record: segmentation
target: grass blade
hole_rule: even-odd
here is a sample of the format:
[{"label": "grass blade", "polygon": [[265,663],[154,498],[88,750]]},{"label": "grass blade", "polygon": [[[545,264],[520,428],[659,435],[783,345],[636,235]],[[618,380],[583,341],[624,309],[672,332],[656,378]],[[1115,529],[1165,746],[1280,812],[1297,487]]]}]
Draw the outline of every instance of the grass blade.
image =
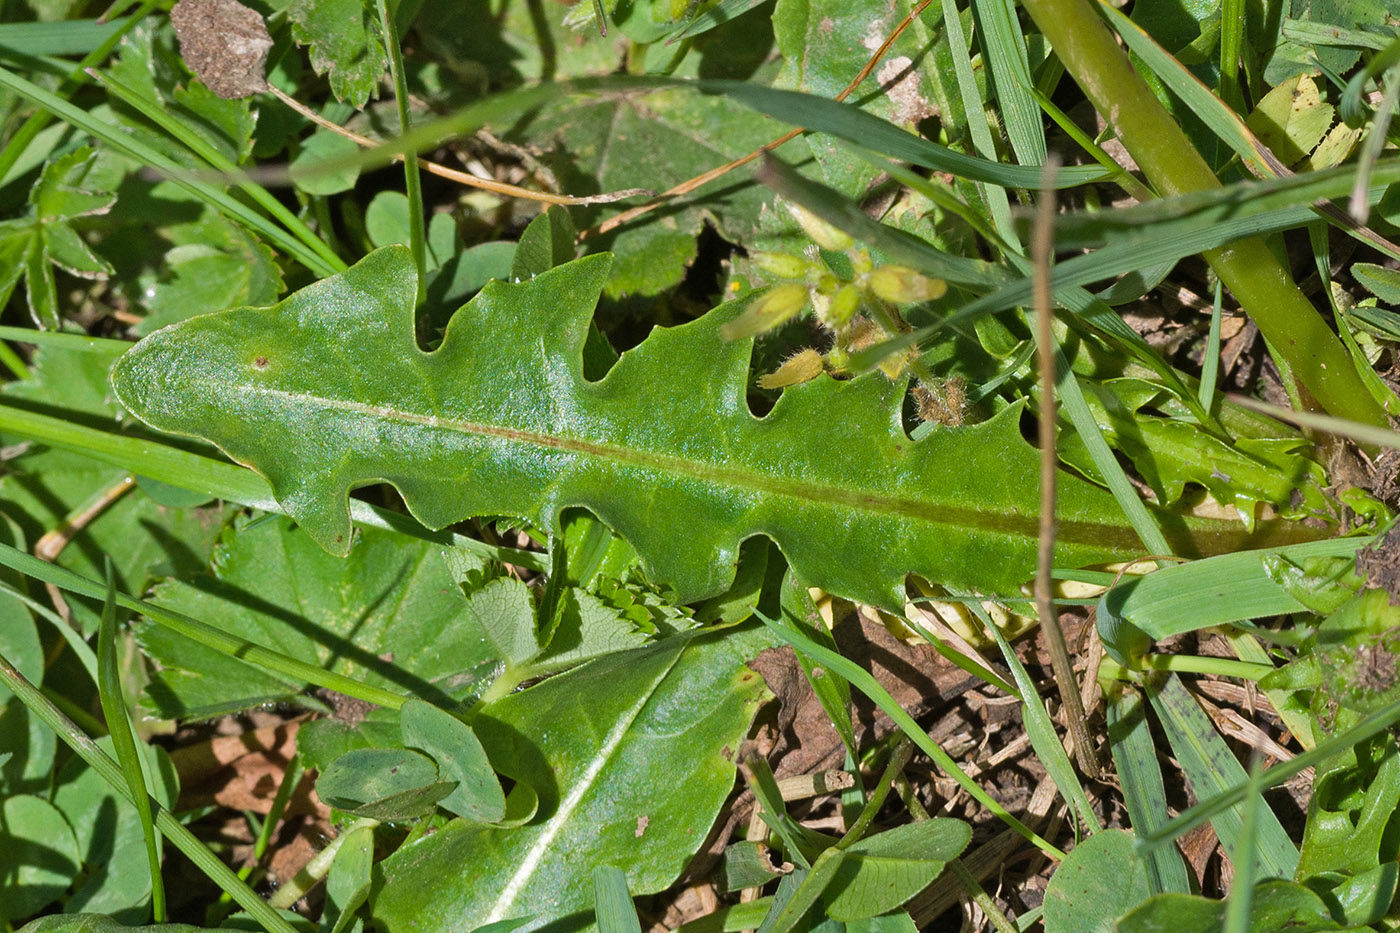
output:
[{"label": "grass blade", "polygon": [[152,810],[154,799],[149,793],[136,740],[126,707],[116,652],[116,592],[112,566],[109,559],[106,563],[106,590],[98,638],[99,699],[120,767],[126,782],[129,797],[137,809],[144,838],[151,881],[152,912],[156,923],[167,922],[165,892],[161,870],[160,840],[155,831]]},{"label": "grass blade", "polygon": [[332,268],[343,270],[347,266],[324,240],[316,235],[306,224],[263,186],[255,182],[200,134],[191,131],[156,101],[147,97],[111,75],[94,71],[91,76],[111,94],[157,125],[213,169],[229,178],[244,192],[310,249],[317,253]]},{"label": "grass blade", "polygon": [[[84,454],[96,460],[118,466],[154,480],[262,510],[285,514],[265,480],[251,470],[152,440],[99,430],[18,408],[0,404],[0,431],[15,434],[38,442]],[[494,560],[538,571],[548,569],[543,555],[518,549],[491,545],[454,533],[431,531],[409,517],[353,498],[350,503],[353,521],[362,526],[383,529],[469,551]],[[106,342],[96,343],[93,352],[105,352]],[[18,329],[26,335],[40,332]]]},{"label": "grass blade", "polygon": [[[104,61],[125,34],[143,19],[157,4],[157,0],[144,0],[141,7],[131,16],[105,24],[112,27],[100,42],[90,49],[83,49],[87,54],[64,78],[55,91],[61,96],[70,94],[85,82],[87,69]],[[40,108],[29,117],[0,150],[0,180],[5,179],[23,154],[52,119],[53,113]],[[71,41],[81,33],[84,24],[66,22],[47,24],[15,24],[0,27],[0,37],[5,31],[42,26],[57,30],[61,28],[67,40]]]},{"label": "grass blade", "polygon": [[1036,166],[1045,164],[1047,152],[1040,110],[1031,91],[1033,83],[1027,58],[1027,45],[1018,21],[1015,4],[1007,0],[973,0],[972,6],[978,27],[978,33],[983,49],[983,60],[989,67],[995,87],[998,110],[1005,126],[1007,137],[1021,165]]},{"label": "grass blade", "polygon": [[[242,881],[227,865],[201,842],[180,822],[154,800],[146,798],[153,813],[155,826],[191,861],[270,933],[296,933],[295,929]],[[115,791],[135,804],[120,767],[80,729],[65,716],[32,684],[19,673],[4,656],[0,654],[0,681],[17,697]]]},{"label": "grass blade", "polygon": [[63,56],[87,54],[101,47],[115,36],[119,37],[132,23],[129,18],[104,22],[92,19],[57,22],[16,22],[0,24],[0,56],[9,57],[18,54],[26,57],[41,56]]},{"label": "grass blade", "polygon": [[1260,772],[1256,762],[1250,773],[1251,791],[1244,797],[1241,830],[1236,846],[1230,853],[1234,874],[1230,891],[1226,899],[1226,912],[1222,933],[1248,933],[1251,927],[1250,921],[1258,860],[1256,856],[1260,823],[1259,813],[1263,803],[1257,784],[1257,777]]},{"label": "grass blade", "polygon": [[592,877],[595,893],[595,917],[599,933],[641,933],[640,922],[629,891],[624,873],[617,867],[610,865],[601,865],[593,868]]},{"label": "grass blade", "polygon": [[668,45],[681,40],[695,37],[722,25],[767,2],[767,0],[721,0],[721,2],[696,16],[684,27],[667,39]]},{"label": "grass blade", "polygon": [[188,169],[122,131],[117,125],[98,120],[82,109],[0,66],[0,87],[7,88],[131,158],[168,175],[171,181],[231,219],[258,233],[317,275],[324,277],[339,271],[318,254],[216,185],[189,177]]},{"label": "grass blade", "polygon": [[[1224,740],[1176,675],[1172,674],[1156,689],[1149,688],[1149,695],[1174,753],[1198,799],[1206,800],[1217,796],[1242,783],[1257,797],[1258,791]],[[1298,851],[1272,811],[1266,805],[1258,809],[1258,844],[1256,852],[1259,869],[1267,877],[1292,878],[1298,863]],[[1244,833],[1242,805],[1235,804],[1214,814],[1211,819],[1218,838],[1230,853],[1246,852],[1242,844]]]},{"label": "grass blade", "polygon": [[[1119,685],[1107,698],[1107,716],[1110,747],[1133,830],[1141,838],[1165,825],[1168,805],[1162,775],[1141,696],[1131,688]],[[1163,846],[1152,850],[1145,859],[1149,883],[1154,893],[1190,893],[1190,881],[1180,853],[1176,848]]]},{"label": "grass blade", "polygon": [[1223,288],[1218,278],[1215,285],[1212,313],[1207,344],[1203,361],[1201,378],[1198,390],[1198,399],[1202,408],[1208,412],[1214,408],[1220,360],[1222,305]]},{"label": "grass blade", "polygon": [[1061,795],[1077,816],[1079,825],[1089,834],[1100,831],[1102,827],[1082,786],[1034,682],[1006,638],[978,602],[970,605],[995,638],[1019,688],[1024,725],[1034,750],[1045,766]]},{"label": "grass blade", "polygon": [[[381,706],[398,709],[405,698],[388,691],[315,666],[230,635],[213,626],[121,593],[115,593],[115,603],[214,650],[285,676],[294,681],[314,684]],[[42,560],[8,545],[0,544],[0,563],[21,573],[75,594],[99,600],[105,597],[105,587],[96,581]]]},{"label": "grass blade", "polygon": [[1260,775],[1257,781],[1247,778],[1186,810],[1156,831],[1142,836],[1139,842],[1146,853],[1167,843],[1242,801],[1247,793],[1277,786],[1305,769],[1319,765],[1328,759],[1388,729],[1400,720],[1400,699],[1380,709],[1349,730],[1333,736],[1293,759],[1275,764]]},{"label": "grass blade", "polygon": [[[959,92],[957,99],[964,111],[963,115],[974,150],[985,157],[995,157],[995,148],[985,114],[985,104],[974,76],[970,59],[970,47],[955,0],[942,0],[942,10],[949,48]],[[1014,242],[1014,231],[1007,193],[1002,186],[979,186],[994,225],[1001,236]],[[1023,186],[1028,188],[1041,183],[1037,182]]]},{"label": "grass blade", "polygon": [[1234,552],[1171,567],[1140,577],[1127,579],[1104,594],[1100,602],[1099,620],[1121,618],[1156,640],[1204,628],[1267,616],[1308,610],[1268,577],[1262,558],[1278,553],[1298,562],[1314,557],[1350,557],[1374,539],[1365,536],[1325,540],[1278,547]]}]

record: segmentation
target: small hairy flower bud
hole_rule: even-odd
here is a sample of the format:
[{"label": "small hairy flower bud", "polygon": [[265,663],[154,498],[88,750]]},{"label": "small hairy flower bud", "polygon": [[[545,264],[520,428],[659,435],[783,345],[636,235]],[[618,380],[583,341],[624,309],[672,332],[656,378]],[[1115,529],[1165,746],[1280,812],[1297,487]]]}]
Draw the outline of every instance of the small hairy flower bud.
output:
[{"label": "small hairy flower bud", "polygon": [[849,248],[855,243],[850,236],[796,204],[789,203],[788,207],[799,225],[809,238],[824,249],[840,252]]},{"label": "small hairy flower bud", "polygon": [[878,267],[870,275],[869,282],[871,290],[881,298],[896,304],[905,304],[936,299],[944,295],[948,288],[943,280],[928,277],[906,267],[891,264]]},{"label": "small hairy flower bud", "polygon": [[796,314],[808,303],[809,295],[806,286],[794,283],[777,286],[755,300],[735,319],[721,326],[720,334],[723,339],[732,340],[755,335],[772,329],[783,323]]},{"label": "small hairy flower bud", "polygon": [[759,251],[751,254],[750,258],[757,267],[777,278],[797,280],[804,279],[807,275],[811,267],[808,261],[800,257],[784,253]]},{"label": "small hairy flower bud", "polygon": [[819,376],[823,369],[823,361],[821,356],[816,350],[808,348],[790,357],[776,371],[760,376],[757,380],[758,386],[765,389],[781,388],[807,382]]}]

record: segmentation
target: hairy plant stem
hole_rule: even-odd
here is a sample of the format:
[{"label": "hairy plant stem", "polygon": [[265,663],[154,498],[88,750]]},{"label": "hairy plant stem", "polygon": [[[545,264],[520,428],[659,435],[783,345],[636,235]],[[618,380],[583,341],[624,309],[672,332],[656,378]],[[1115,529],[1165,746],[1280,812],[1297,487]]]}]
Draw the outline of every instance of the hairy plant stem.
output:
[{"label": "hairy plant stem", "polygon": [[[1120,136],[1130,154],[1161,195],[1169,196],[1218,187],[1222,184],[1139,74],[1089,0],[1025,0],[1024,6],[1089,99]],[[1253,237],[1201,253],[1322,408],[1334,415],[1374,425],[1384,424],[1385,413],[1369,394],[1343,345],[1261,238]]]}]

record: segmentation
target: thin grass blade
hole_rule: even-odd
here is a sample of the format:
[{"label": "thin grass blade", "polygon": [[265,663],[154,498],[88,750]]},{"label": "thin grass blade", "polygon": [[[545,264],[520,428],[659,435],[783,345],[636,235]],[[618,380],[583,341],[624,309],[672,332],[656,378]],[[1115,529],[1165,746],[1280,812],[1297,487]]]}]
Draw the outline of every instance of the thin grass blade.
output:
[{"label": "thin grass blade", "polygon": [[[1141,696],[1133,688],[1121,687],[1108,696],[1106,710],[1110,747],[1132,827],[1140,838],[1165,826],[1168,805],[1156,748],[1149,729]],[[1163,846],[1153,850],[1145,859],[1149,883],[1154,893],[1190,893],[1190,881],[1179,851],[1174,847]]]},{"label": "thin grass blade", "polygon": [[[212,649],[289,678],[293,682],[308,683],[334,690],[376,705],[398,709],[406,699],[391,692],[315,666],[230,635],[213,626],[118,592],[114,598],[116,604],[145,616],[151,620]],[[52,564],[7,545],[0,544],[0,564],[71,593],[99,600],[105,598],[105,587],[96,581]]]},{"label": "thin grass blade", "polygon": [[[284,513],[265,480],[253,471],[153,440],[108,432],[10,406],[0,405],[0,431],[85,455],[170,485],[270,512]],[[383,529],[469,551],[482,556],[534,570],[545,571],[548,566],[543,554],[489,544],[448,532],[433,532],[405,515],[374,506],[357,498],[350,501],[353,522],[362,526]],[[92,352],[106,352],[108,341],[93,345]],[[16,329],[30,335],[42,332]]]},{"label": "thin grass blade", "polygon": [[167,919],[164,884],[161,869],[160,840],[154,827],[153,814],[154,799],[150,795],[134,733],[126,707],[116,651],[116,589],[112,566],[109,559],[106,563],[106,590],[100,624],[98,647],[99,699],[120,767],[128,789],[128,795],[137,809],[144,839],[151,880],[152,909],[155,922],[164,923]]},{"label": "thin grass blade", "polygon": [[611,865],[601,865],[593,868],[592,877],[595,894],[595,917],[599,933],[640,933],[641,927],[624,874],[621,869]]},{"label": "thin grass blade", "polygon": [[1011,671],[1019,689],[1024,726],[1037,755],[1045,766],[1061,795],[1077,816],[1077,821],[1087,834],[1098,832],[1103,828],[1097,817],[1033,681],[1008,641],[979,604],[973,604],[973,610],[981,619],[985,628],[993,634]]},{"label": "thin grass blade", "polygon": [[[1229,791],[1236,784],[1249,784],[1248,775],[1196,701],[1175,674],[1168,676],[1161,687],[1149,690],[1149,696],[1173,751],[1198,799],[1207,800]],[[1267,877],[1292,878],[1298,863],[1298,851],[1272,811],[1262,805],[1258,812],[1258,845],[1254,847],[1260,872]],[[1240,803],[1214,814],[1211,820],[1219,839],[1230,853],[1248,851],[1241,844],[1243,833],[1243,809]]]},{"label": "thin grass blade", "polygon": [[784,640],[800,652],[807,653],[829,668],[836,671],[879,706],[914,743],[965,790],[1009,827],[1045,853],[1058,860],[1064,858],[1064,853],[1024,825],[969,777],[952,759],[883,688],[872,675],[848,659],[814,642],[805,635],[755,610],[754,615]]},{"label": "thin grass blade", "polygon": [[1033,83],[1027,58],[1027,44],[1019,23],[1015,4],[1007,0],[973,0],[972,6],[979,28],[979,37],[983,47],[983,60],[989,67],[995,86],[998,111],[1005,126],[1007,137],[1019,163],[1030,166],[1044,165],[1047,152],[1040,110],[1031,91]]},{"label": "thin grass blade", "polygon": [[[220,858],[211,851],[178,820],[155,801],[147,799],[154,812],[154,825],[192,862],[270,933],[296,933],[295,929],[242,881]],[[115,762],[32,684],[22,676],[4,656],[0,654],[0,682],[7,687],[117,793],[136,803],[119,765]]]}]

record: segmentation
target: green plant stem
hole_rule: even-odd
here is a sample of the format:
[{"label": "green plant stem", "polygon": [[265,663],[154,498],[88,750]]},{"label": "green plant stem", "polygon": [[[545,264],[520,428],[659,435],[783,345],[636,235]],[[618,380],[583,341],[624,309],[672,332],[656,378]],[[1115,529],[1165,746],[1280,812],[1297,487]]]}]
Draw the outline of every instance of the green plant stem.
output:
[{"label": "green plant stem", "polygon": [[[406,149],[402,152],[405,177],[405,191],[408,201],[409,246],[417,273],[417,301],[420,306],[425,297],[426,277],[426,246],[420,174],[418,162],[413,151]],[[403,60],[396,27],[390,12],[388,0],[377,0],[385,46],[388,53],[391,76],[394,84],[400,135],[407,134],[411,129],[409,98]]]},{"label": "green plant stem", "polygon": [[965,866],[961,859],[956,858],[948,863],[948,867],[971,898],[982,910],[998,933],[1019,933],[1016,927],[1002,912],[975,877]]},{"label": "green plant stem", "polygon": [[[12,665],[4,655],[0,653],[0,681],[33,713],[51,729],[116,793],[132,803],[136,803],[119,766],[86,734],[70,720]],[[237,875],[158,802],[148,797],[148,805],[154,814],[157,828],[186,856],[270,933],[295,933],[294,929],[265,901],[238,879]]]},{"label": "green plant stem", "polygon": [[1169,654],[1146,654],[1140,660],[1142,670],[1165,671],[1235,677],[1256,682],[1276,669],[1273,665],[1217,657]]},{"label": "green plant stem", "polygon": [[350,833],[359,828],[373,828],[379,825],[379,821],[368,818],[362,818],[346,827],[307,863],[305,867],[291,880],[276,891],[270,900],[270,906],[289,909],[327,875],[339,849]]},{"label": "green plant stem", "polygon": [[[1091,101],[1117,131],[1129,152],[1161,195],[1171,196],[1218,187],[1222,184],[1139,74],[1089,0],[1025,0],[1024,6]],[[1341,342],[1296,285],[1287,269],[1260,238],[1255,236],[1202,254],[1322,408],[1335,415],[1374,425],[1385,424],[1385,414],[1367,391]]]},{"label": "green plant stem", "polygon": [[[64,79],[55,91],[58,96],[65,97],[85,83],[87,69],[102,63],[124,36],[154,8],[158,5],[159,0],[146,0],[137,11],[123,21],[106,39],[83,58]],[[54,113],[41,107],[35,111],[0,150],[0,180],[3,180],[22,154],[53,118]]]},{"label": "green plant stem", "polygon": [[896,778],[900,775],[912,756],[914,746],[906,740],[900,740],[892,751],[889,760],[875,789],[861,811],[860,815],[841,839],[835,845],[839,848],[847,848],[862,838],[883,805]]},{"label": "green plant stem", "polygon": [[6,344],[0,343],[0,362],[18,379],[28,379],[30,375],[28,367],[16,352]]}]

